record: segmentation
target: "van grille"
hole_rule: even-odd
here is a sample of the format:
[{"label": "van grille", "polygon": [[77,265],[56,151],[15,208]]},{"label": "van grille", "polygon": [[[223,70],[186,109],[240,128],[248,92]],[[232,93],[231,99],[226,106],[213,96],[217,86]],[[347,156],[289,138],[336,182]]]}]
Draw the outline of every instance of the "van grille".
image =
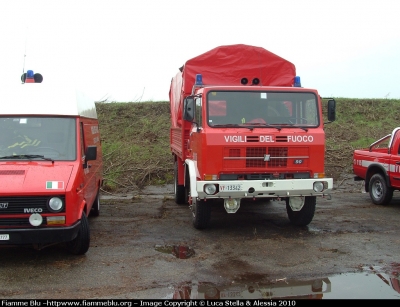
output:
[{"label": "van grille", "polygon": [[[50,198],[56,195],[50,196],[36,196],[14,197],[0,197],[0,215],[15,214],[28,214],[31,212],[24,212],[24,209],[41,209],[40,213],[50,213],[47,207],[47,203]],[[58,196],[65,204],[65,196]],[[64,208],[61,212],[65,212],[65,205]]]},{"label": "van grille", "polygon": [[[0,221],[0,227],[6,227],[4,226],[11,227],[21,227],[30,228],[34,227],[29,223],[29,217],[25,218],[1,218]],[[43,217],[43,220],[42,225],[46,225],[47,224],[47,220],[46,217]]]}]

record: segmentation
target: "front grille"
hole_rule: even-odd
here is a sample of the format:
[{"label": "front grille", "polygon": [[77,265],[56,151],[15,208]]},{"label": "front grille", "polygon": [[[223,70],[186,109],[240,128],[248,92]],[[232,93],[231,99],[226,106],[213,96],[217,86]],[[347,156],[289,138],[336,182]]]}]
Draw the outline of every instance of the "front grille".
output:
[{"label": "front grille", "polygon": [[288,148],[286,147],[269,147],[268,149],[268,153],[270,156],[270,160],[268,163],[268,167],[285,167],[287,166]]},{"label": "front grille", "polygon": [[224,168],[228,169],[230,168],[234,169],[239,168],[283,168],[287,167],[288,163],[288,147],[247,147],[245,148],[224,148]]},{"label": "front grille", "polygon": [[266,152],[266,148],[264,147],[249,147],[247,148],[246,149],[246,168],[257,167],[265,167],[266,162],[265,162],[263,158]]},{"label": "front grille", "polygon": [[[36,196],[14,197],[0,197],[0,215],[17,214],[28,214],[37,212],[38,213],[50,213],[47,206],[47,203],[50,198],[56,195],[51,196]],[[65,204],[65,196],[58,196]],[[61,212],[65,212],[65,205],[64,208]]]},{"label": "front grille", "polygon": [[[26,227],[30,228],[33,227],[29,222],[29,217],[25,218],[0,218],[0,227]],[[43,221],[42,225],[46,225],[47,224],[47,220],[46,217],[43,217]]]}]

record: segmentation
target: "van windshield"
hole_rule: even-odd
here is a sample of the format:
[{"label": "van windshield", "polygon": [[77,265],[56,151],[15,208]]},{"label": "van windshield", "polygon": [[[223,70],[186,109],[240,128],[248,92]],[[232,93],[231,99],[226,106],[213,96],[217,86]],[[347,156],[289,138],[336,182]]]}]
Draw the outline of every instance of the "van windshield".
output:
[{"label": "van windshield", "polygon": [[271,125],[309,128],[319,126],[320,122],[317,97],[314,93],[302,92],[278,92],[256,91],[210,91],[207,96],[207,107],[208,116],[207,121],[209,126],[214,127],[219,127],[223,126],[230,127],[240,125],[257,125],[267,127],[271,127]]},{"label": "van windshield", "polygon": [[30,160],[35,159],[66,160],[71,161],[76,160],[76,123],[74,118],[56,117],[0,117],[0,159],[7,159]]}]

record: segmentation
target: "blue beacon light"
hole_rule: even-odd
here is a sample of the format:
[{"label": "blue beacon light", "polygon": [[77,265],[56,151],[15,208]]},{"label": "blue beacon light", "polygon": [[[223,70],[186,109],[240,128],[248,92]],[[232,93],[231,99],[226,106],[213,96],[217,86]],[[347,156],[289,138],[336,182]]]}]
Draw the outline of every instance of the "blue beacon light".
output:
[{"label": "blue beacon light", "polygon": [[32,70],[27,70],[27,72],[22,74],[21,77],[22,84],[23,83],[41,83],[43,80],[43,76],[39,73],[34,73],[34,71]]},{"label": "blue beacon light", "polygon": [[27,70],[27,76],[26,77],[30,79],[33,78],[34,78],[34,74],[33,70]]},{"label": "blue beacon light", "polygon": [[195,86],[196,85],[203,85],[202,79],[202,75],[200,74],[196,74]]},{"label": "blue beacon light", "polygon": [[294,87],[301,87],[301,85],[300,76],[295,76],[294,81]]}]

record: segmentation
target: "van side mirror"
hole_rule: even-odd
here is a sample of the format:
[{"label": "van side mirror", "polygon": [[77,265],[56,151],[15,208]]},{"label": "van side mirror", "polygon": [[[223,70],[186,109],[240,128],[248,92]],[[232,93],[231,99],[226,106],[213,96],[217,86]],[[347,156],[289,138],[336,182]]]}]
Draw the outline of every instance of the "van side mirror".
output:
[{"label": "van side mirror", "polygon": [[95,160],[97,159],[97,146],[95,145],[91,145],[89,146],[88,146],[85,152],[85,159],[86,161]]},{"label": "van side mirror", "polygon": [[184,112],[183,119],[187,121],[192,122],[194,119],[195,115],[195,111],[194,98],[192,97],[186,97],[184,101]]},{"label": "van side mirror", "polygon": [[336,101],[333,99],[329,99],[328,102],[328,120],[331,122],[335,121],[336,117]]}]

